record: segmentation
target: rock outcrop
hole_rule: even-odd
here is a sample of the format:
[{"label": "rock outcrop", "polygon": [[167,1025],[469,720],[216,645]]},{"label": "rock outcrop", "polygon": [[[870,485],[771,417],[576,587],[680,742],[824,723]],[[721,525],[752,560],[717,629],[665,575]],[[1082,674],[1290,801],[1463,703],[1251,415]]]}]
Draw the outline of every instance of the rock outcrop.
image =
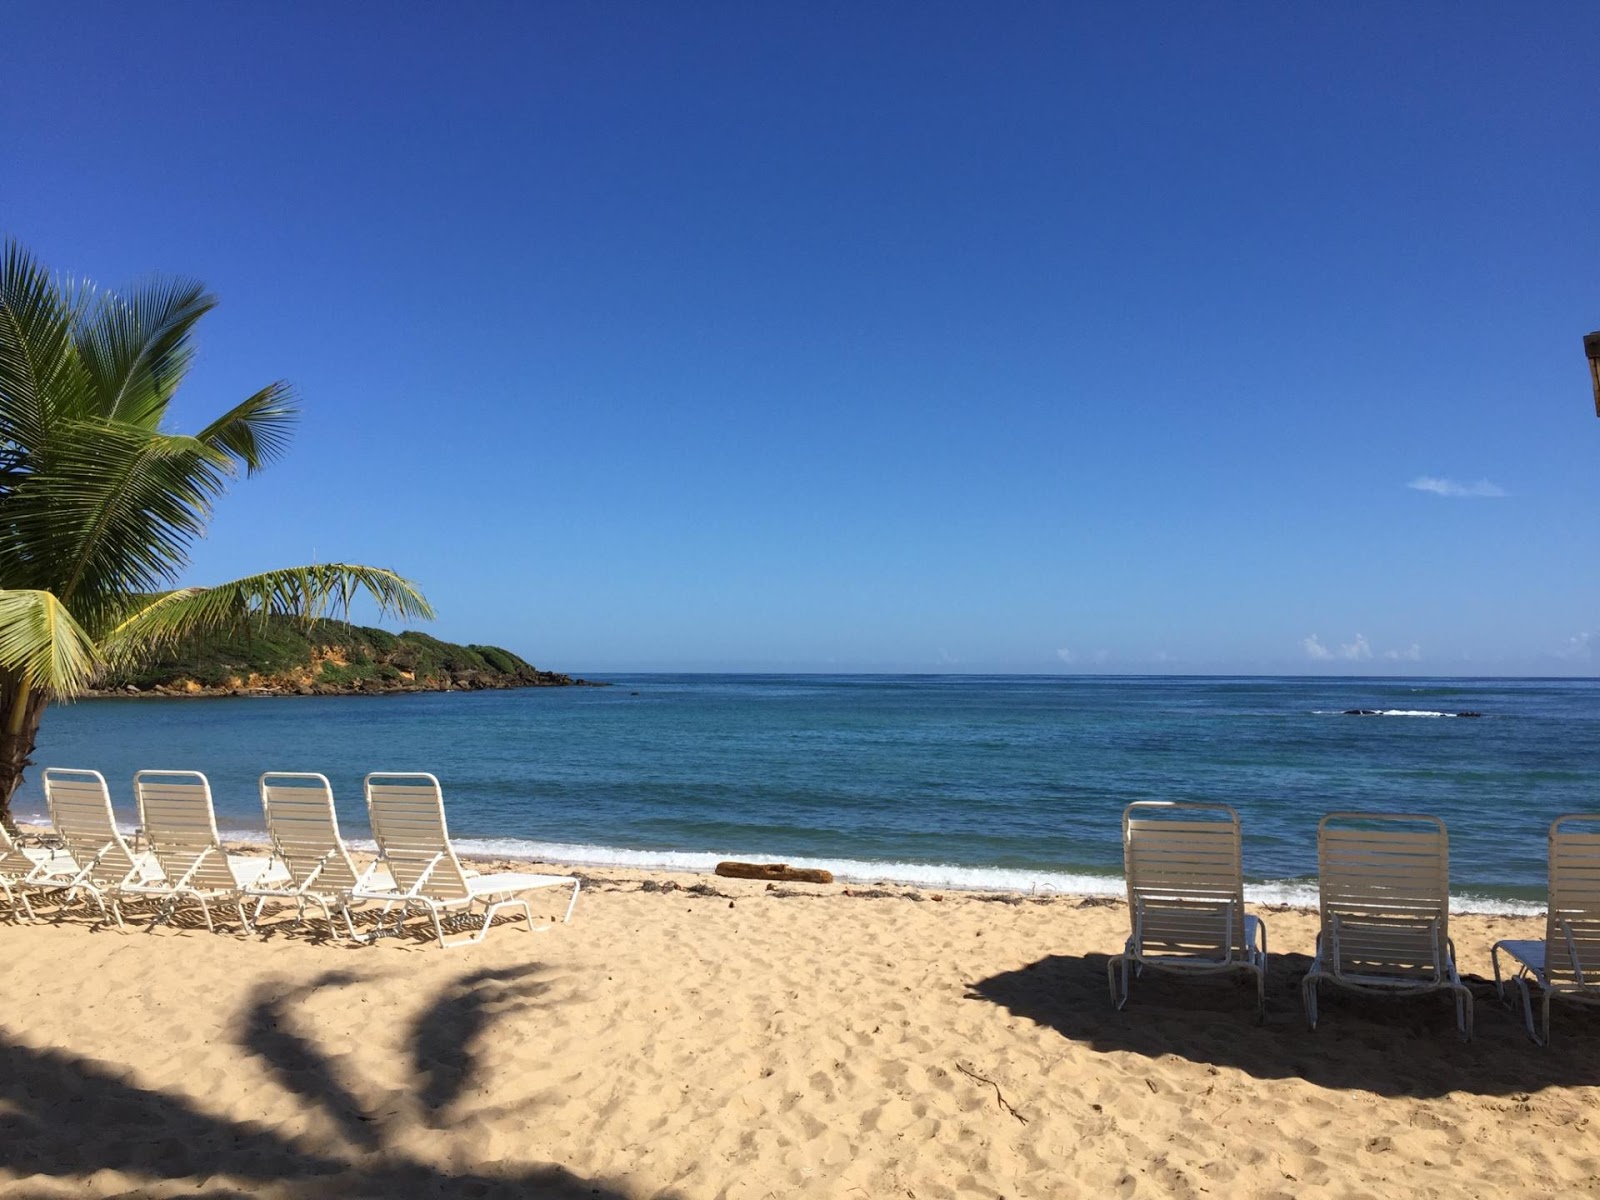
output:
[{"label": "rock outcrop", "polygon": [[186,696],[371,695],[433,691],[476,691],[531,687],[601,686],[563,673],[540,670],[502,647],[451,644],[418,632],[393,633],[331,620],[304,622],[274,617],[247,632],[232,636],[194,640],[139,670],[123,670],[104,679],[91,696]]}]

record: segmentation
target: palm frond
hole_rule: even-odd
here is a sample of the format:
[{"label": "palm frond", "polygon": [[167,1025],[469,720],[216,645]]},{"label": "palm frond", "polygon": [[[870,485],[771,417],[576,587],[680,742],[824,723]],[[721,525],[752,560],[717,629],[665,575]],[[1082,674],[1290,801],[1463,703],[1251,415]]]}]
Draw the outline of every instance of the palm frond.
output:
[{"label": "palm frond", "polygon": [[195,436],[199,441],[222,452],[243,465],[248,475],[253,475],[285,451],[298,409],[293,388],[286,381],[278,381],[259,391],[213,422]]},{"label": "palm frond", "polygon": [[42,690],[54,698],[66,698],[83,691],[101,664],[95,643],[61,602],[51,592],[39,590],[0,590],[0,668],[21,678],[29,687]]},{"label": "palm frond", "polygon": [[[21,459],[46,452],[55,415],[79,407],[91,393],[92,382],[77,354],[71,331],[75,316],[74,299],[17,242],[8,240],[0,257],[0,446],[6,447],[8,459]],[[15,463],[7,470],[17,473]]]},{"label": "palm frond", "polygon": [[101,651],[107,660],[119,666],[133,665],[192,636],[234,631],[272,614],[314,619],[335,613],[347,616],[352,600],[363,593],[375,600],[382,615],[405,618],[432,619],[433,609],[414,584],[390,570],[353,564],[335,563],[286,568],[247,577],[207,588],[187,588],[146,599],[102,636]]},{"label": "palm frond", "polygon": [[5,538],[10,554],[3,578],[18,587],[11,564],[27,563],[26,586],[49,588],[97,632],[105,627],[101,617],[128,595],[166,590],[187,563],[189,544],[204,532],[215,498],[224,490],[231,465],[226,456],[193,438],[147,431],[123,422],[58,422],[48,463],[23,481],[7,500]]},{"label": "palm frond", "polygon": [[193,360],[192,332],[196,322],[216,305],[216,299],[194,280],[155,278],[124,295],[103,293],[81,313],[73,328],[79,353],[93,383],[93,410],[74,415],[126,422],[153,430],[158,427],[167,405]]}]

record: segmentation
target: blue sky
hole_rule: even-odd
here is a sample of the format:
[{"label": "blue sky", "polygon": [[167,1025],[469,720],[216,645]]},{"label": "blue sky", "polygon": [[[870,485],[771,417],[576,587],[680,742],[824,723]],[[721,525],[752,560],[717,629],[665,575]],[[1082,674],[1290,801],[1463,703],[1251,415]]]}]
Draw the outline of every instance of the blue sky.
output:
[{"label": "blue sky", "polygon": [[439,609],[438,636],[508,645],[544,667],[599,673],[632,669],[1579,674],[1600,670],[1600,440],[1579,339],[1600,324],[1600,153],[1593,144],[1600,14],[1592,5],[595,5],[38,5],[8,9],[0,147],[0,226],[54,267],[113,285],[154,271],[198,276],[221,297],[178,412],[191,427],[276,377],[296,382],[306,410],[290,457],[227,498],[190,576],[201,582],[317,558],[391,565],[419,582]]}]

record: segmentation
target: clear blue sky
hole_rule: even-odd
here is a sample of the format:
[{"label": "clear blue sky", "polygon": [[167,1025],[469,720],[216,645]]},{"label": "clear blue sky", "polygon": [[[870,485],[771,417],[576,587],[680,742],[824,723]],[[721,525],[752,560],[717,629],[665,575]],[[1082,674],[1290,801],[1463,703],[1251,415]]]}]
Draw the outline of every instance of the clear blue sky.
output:
[{"label": "clear blue sky", "polygon": [[296,382],[306,410],[290,457],[228,497],[194,563],[194,583],[318,558],[390,565],[418,581],[439,609],[438,636],[508,645],[544,667],[599,673],[637,669],[1600,674],[1600,437],[1579,339],[1600,324],[1599,10],[1592,4],[1281,5],[607,4],[11,5],[0,55],[0,226],[54,267],[113,285],[153,271],[199,276],[221,297],[179,412],[190,428],[276,377]]}]

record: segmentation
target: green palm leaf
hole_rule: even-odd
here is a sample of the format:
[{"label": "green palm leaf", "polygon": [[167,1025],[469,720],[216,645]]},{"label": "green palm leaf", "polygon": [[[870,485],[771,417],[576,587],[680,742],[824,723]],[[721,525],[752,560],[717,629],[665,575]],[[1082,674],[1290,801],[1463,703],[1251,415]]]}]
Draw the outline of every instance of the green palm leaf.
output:
[{"label": "green palm leaf", "polygon": [[259,391],[213,422],[195,436],[201,443],[224,453],[244,466],[247,475],[253,475],[268,463],[280,456],[287,447],[291,430],[298,411],[293,388],[285,381],[278,381]]},{"label": "green palm leaf", "polygon": [[203,532],[229,476],[230,459],[194,438],[149,432],[124,423],[60,422],[47,467],[32,474],[18,486],[4,509],[15,561],[31,564],[29,586],[47,587],[97,631],[104,627],[102,616],[122,603],[124,596],[164,590],[187,563],[189,547]]},{"label": "green palm leaf", "polygon": [[216,300],[197,281],[152,279],[127,295],[101,293],[73,328],[78,352],[92,382],[93,410],[74,415],[121,421],[151,429],[157,429],[169,402],[190,365],[193,353],[191,336],[195,323],[216,305]]},{"label": "green palm leaf", "polygon": [[87,686],[102,663],[93,641],[68,611],[50,592],[35,590],[0,590],[0,671],[22,681],[25,687],[60,698],[77,694]]},{"label": "green palm leaf", "polygon": [[28,457],[46,450],[53,419],[58,412],[82,408],[92,393],[92,381],[77,355],[71,330],[76,316],[74,300],[18,243],[9,240],[0,254],[0,457],[8,478],[22,471]]}]

